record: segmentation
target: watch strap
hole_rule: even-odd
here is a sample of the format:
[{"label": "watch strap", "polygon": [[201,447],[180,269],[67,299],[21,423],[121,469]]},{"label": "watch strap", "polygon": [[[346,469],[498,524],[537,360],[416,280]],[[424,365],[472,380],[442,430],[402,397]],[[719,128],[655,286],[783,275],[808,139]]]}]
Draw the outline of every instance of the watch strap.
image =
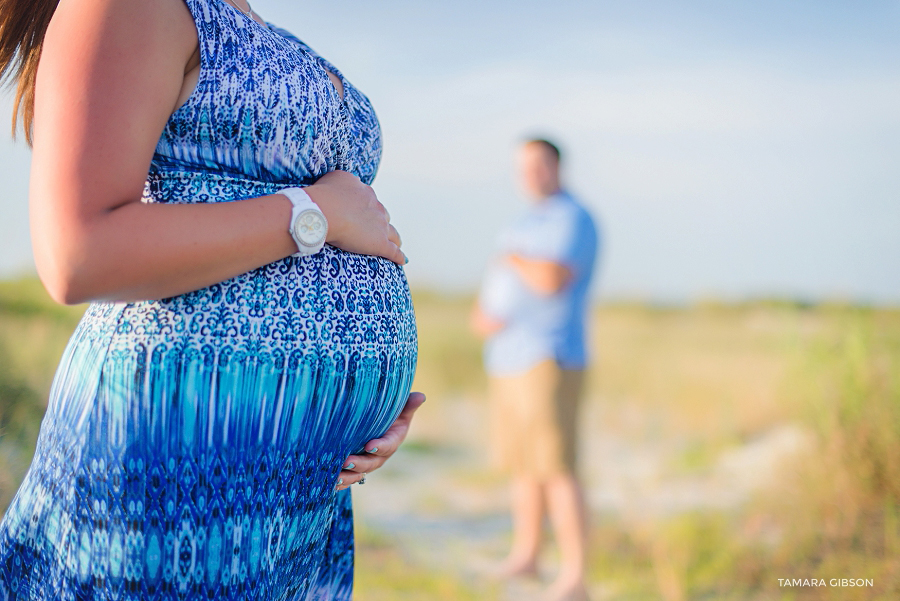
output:
[{"label": "watch strap", "polygon": [[[309,256],[320,252],[324,246],[327,233],[327,220],[319,207],[314,203],[304,189],[297,187],[292,187],[280,190],[276,193],[286,196],[292,202],[292,210],[289,228],[289,232],[298,248],[298,252],[292,255],[298,257]],[[319,243],[312,246],[304,243],[296,234],[295,227],[297,221],[302,215],[308,211],[312,211],[318,214],[325,226],[325,230]]]}]

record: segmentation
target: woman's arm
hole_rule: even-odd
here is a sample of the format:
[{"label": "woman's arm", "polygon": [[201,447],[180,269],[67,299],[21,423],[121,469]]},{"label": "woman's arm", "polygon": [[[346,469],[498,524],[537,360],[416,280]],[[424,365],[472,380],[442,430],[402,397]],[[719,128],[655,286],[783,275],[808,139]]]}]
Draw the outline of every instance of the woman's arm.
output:
[{"label": "woman's arm", "polygon": [[[53,298],[64,303],[104,300],[126,301],[167,297],[204,287],[285,257],[297,251],[288,230],[292,205],[285,196],[273,195],[237,202],[197,205],[141,204],[140,200],[153,153],[161,133],[182,94],[186,68],[198,50],[194,21],[182,0],[61,0],[46,35],[37,79],[30,203],[33,245],[38,272]],[[381,255],[402,264],[405,260],[396,243],[400,242],[374,192],[348,173],[333,173],[307,189],[329,220],[329,243],[357,252]]]}]

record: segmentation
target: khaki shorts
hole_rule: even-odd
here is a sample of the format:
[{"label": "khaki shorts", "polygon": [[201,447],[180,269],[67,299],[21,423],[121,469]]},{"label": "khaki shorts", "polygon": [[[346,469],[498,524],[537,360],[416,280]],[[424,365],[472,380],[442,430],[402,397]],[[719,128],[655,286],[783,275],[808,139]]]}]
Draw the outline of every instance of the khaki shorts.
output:
[{"label": "khaki shorts", "polygon": [[512,376],[492,376],[489,380],[489,393],[491,401],[491,446],[492,458],[497,467],[518,474],[544,478],[562,473],[576,473],[577,417],[583,385],[584,370],[562,370],[554,360],[545,360],[526,372]]}]

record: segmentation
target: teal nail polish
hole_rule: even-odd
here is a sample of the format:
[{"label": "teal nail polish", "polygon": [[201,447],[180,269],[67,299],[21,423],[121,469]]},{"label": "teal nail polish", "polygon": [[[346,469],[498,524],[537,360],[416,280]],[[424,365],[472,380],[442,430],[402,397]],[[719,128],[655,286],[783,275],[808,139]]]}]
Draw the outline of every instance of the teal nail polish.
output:
[{"label": "teal nail polish", "polygon": [[378,448],[376,447],[366,452],[371,454],[373,453],[376,453],[378,450]]},{"label": "teal nail polish", "polygon": [[408,256],[403,253],[403,255],[405,259],[404,265],[405,265],[409,263],[409,260]]},{"label": "teal nail polish", "polygon": [[355,464],[354,463],[350,463],[343,468],[346,470],[352,470],[355,466]]},{"label": "teal nail polish", "polygon": [[343,484],[343,480],[341,477],[338,481],[337,486],[339,486]]}]

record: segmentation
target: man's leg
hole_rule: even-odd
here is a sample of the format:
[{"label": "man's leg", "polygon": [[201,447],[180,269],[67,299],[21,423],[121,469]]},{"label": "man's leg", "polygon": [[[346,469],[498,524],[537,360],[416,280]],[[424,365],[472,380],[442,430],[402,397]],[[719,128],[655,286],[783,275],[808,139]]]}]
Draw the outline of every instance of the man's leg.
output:
[{"label": "man's leg", "polygon": [[544,508],[544,497],[542,483],[535,478],[523,475],[513,476],[511,488],[511,509],[513,525],[513,539],[510,553],[500,568],[501,575],[508,577],[537,574],[537,563],[542,541],[542,523]]},{"label": "man's leg", "polygon": [[585,584],[585,570],[587,543],[587,534],[586,515],[582,490],[577,478],[569,472],[551,477],[545,485],[548,509],[555,536],[559,547],[561,560],[559,575],[549,590],[551,599],[561,601],[581,601],[587,599]]},{"label": "man's leg", "polygon": [[549,453],[539,428],[553,417],[552,397],[555,384],[553,374],[554,362],[546,361],[520,374],[491,378],[491,392],[494,430],[495,454],[498,466],[511,475],[511,513],[513,530],[511,550],[498,569],[498,574],[503,577],[510,577],[536,574],[538,557],[542,541],[542,523],[545,512],[544,482],[538,477],[539,458]]}]

